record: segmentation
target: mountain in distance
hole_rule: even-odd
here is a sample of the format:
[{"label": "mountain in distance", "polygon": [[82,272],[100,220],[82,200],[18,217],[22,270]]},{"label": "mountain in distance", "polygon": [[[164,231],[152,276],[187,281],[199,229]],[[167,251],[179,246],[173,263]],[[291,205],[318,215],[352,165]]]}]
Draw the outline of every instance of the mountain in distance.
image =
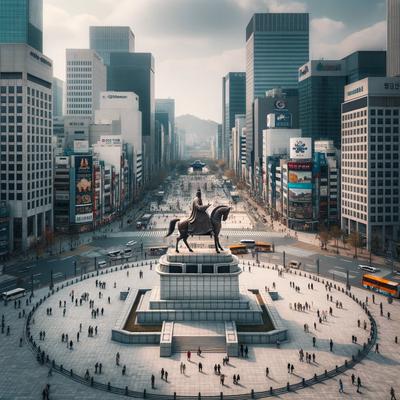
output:
[{"label": "mountain in distance", "polygon": [[175,122],[178,128],[185,131],[186,141],[189,145],[191,141],[196,142],[201,141],[208,140],[215,137],[216,135],[218,123],[214,121],[202,119],[190,114],[186,114],[181,116],[176,117]]}]

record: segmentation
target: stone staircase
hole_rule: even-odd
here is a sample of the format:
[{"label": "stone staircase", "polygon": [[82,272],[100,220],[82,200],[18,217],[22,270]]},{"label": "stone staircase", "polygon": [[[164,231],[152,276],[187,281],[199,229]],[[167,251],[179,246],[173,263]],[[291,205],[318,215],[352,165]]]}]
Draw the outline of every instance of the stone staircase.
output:
[{"label": "stone staircase", "polygon": [[203,352],[222,353],[226,353],[226,345],[225,328],[224,323],[213,323],[202,321],[192,322],[175,323],[174,328],[172,344],[173,353],[180,352],[186,352],[189,350],[192,352],[197,352],[198,348]]}]

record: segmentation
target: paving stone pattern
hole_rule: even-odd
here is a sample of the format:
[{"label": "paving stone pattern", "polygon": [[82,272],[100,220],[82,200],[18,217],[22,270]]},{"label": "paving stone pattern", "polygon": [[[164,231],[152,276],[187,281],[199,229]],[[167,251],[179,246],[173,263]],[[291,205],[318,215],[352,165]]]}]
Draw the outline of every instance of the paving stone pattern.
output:
[{"label": "paving stone pattern", "polygon": [[[45,301],[35,312],[31,332],[37,344],[65,368],[83,376],[87,368],[96,381],[134,390],[141,391],[145,388],[150,392],[150,377],[153,373],[156,378],[156,388],[153,393],[196,395],[200,392],[204,395],[237,394],[268,390],[270,386],[278,387],[320,374],[342,364],[354,354],[368,338],[369,329],[363,330],[363,321],[367,319],[361,307],[344,294],[334,290],[327,292],[324,285],[293,274],[285,274],[282,278],[272,269],[252,267],[249,273],[247,265],[241,277],[241,286],[263,290],[274,282],[281,297],[275,304],[282,318],[289,328],[290,342],[282,344],[280,350],[273,346],[249,346],[249,358],[231,358],[229,366],[221,368],[226,377],[226,384],[223,388],[213,370],[214,363],[222,364],[222,354],[203,353],[199,358],[195,353],[189,363],[184,353],[175,354],[172,358],[159,358],[159,346],[146,346],[124,345],[111,341],[111,330],[119,316],[123,303],[119,298],[119,293],[130,288],[151,288],[159,282],[156,273],[147,266],[133,268],[91,278],[64,288]],[[389,305],[384,297],[376,296],[377,303],[383,302],[384,316],[379,316],[379,304],[373,305],[369,295],[369,307],[377,322],[380,354],[372,353],[352,370],[336,378],[300,391],[296,394],[289,393],[281,396],[287,398],[296,396],[302,399],[329,399],[346,398],[390,399],[389,390],[392,385],[400,395],[398,376],[400,356],[400,345],[394,343],[394,337],[400,333],[400,305],[396,302]],[[6,326],[11,325],[11,335],[0,334],[0,399],[41,399],[41,391],[46,383],[50,383],[50,399],[118,399],[115,395],[88,387],[56,373],[48,377],[48,368],[39,365],[27,342],[19,348],[19,338],[23,335],[24,319],[19,319],[18,314],[24,308],[28,311],[33,306],[27,307],[23,298],[21,309],[14,309],[14,304],[0,305],[0,313],[5,315]],[[77,307],[71,301],[72,289],[77,299],[86,291],[94,302],[94,308],[104,308],[104,315],[92,319],[88,301]],[[298,352],[299,348],[316,355],[316,363],[299,362]],[[320,324],[316,315],[318,309],[327,311],[333,307],[333,316],[328,316],[327,321]],[[356,387],[351,385],[350,377],[353,372],[362,382],[361,394],[356,393]],[[294,310],[294,302],[311,304],[311,310],[303,312]],[[61,340],[62,333],[68,334],[74,342],[72,351]],[[87,331],[89,325],[98,327],[98,334],[88,338]],[[103,363],[102,375],[95,374],[94,367],[96,362]],[[160,379],[161,367],[168,371],[168,383]],[[345,394],[338,393],[338,378],[343,379]],[[106,290],[100,290],[95,284],[96,279],[106,282]],[[358,289],[351,290],[363,300],[368,293]],[[234,385],[232,381],[233,374],[240,374],[240,385]],[[43,289],[35,293],[34,302],[49,290]],[[287,374],[287,363],[295,365],[294,374]],[[179,366],[182,360],[186,365],[186,375],[181,374]],[[82,328],[79,344],[75,338],[81,322]],[[64,307],[59,307],[59,300],[66,303],[66,316],[62,316]],[[45,341],[39,339],[39,331],[46,331]],[[300,288],[300,293],[290,287],[290,281]],[[352,344],[351,335],[356,335],[359,344]],[[328,351],[330,338],[334,343],[333,352]],[[120,353],[120,365],[116,367],[115,356]],[[343,302],[343,309],[336,308],[336,300]],[[54,311],[51,317],[45,313],[49,306]],[[305,322],[309,325],[310,333],[303,332]],[[203,363],[203,373],[198,372],[198,362]],[[312,346],[312,336],[316,337],[317,348]],[[122,375],[122,365],[127,367],[126,376]],[[265,367],[270,369],[270,377],[265,376]],[[145,273],[143,279],[139,279],[139,269]],[[386,318],[387,310],[391,312],[391,321]],[[314,285],[314,291],[307,287],[312,281]],[[327,294],[333,296],[333,302],[327,300]],[[361,328],[357,327],[357,319],[361,319]],[[318,324],[314,332],[313,322]]]}]

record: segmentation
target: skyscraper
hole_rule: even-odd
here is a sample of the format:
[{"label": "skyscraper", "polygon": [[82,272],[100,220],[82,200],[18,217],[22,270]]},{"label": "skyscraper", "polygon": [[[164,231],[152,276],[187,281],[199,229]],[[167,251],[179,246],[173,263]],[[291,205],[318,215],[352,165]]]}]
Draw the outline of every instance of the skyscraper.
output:
[{"label": "skyscraper", "polygon": [[167,113],[170,127],[168,134],[169,140],[169,144],[165,142],[165,150],[170,154],[166,154],[165,161],[168,162],[172,160],[175,160],[177,156],[175,124],[175,99],[156,99],[155,107],[156,113]]},{"label": "skyscraper", "polygon": [[146,182],[157,170],[154,160],[155,156],[155,108],[154,85],[154,59],[151,53],[111,53],[110,62],[107,74],[107,84],[108,90],[117,91],[128,91],[136,93],[139,97],[139,109],[142,114],[142,132],[144,151],[144,164],[143,168]]},{"label": "skyscraper", "polygon": [[10,250],[17,249],[26,250],[39,239],[44,237],[46,231],[51,231],[53,225],[52,208],[53,204],[52,145],[52,61],[27,44],[0,44],[0,131],[1,139],[0,154],[0,200],[8,202],[10,213]]},{"label": "skyscraper", "polygon": [[400,76],[400,0],[387,0],[387,72],[388,76],[392,77],[396,76]]},{"label": "skyscraper", "polygon": [[55,77],[53,77],[52,89],[53,101],[53,118],[60,117],[63,115],[63,104],[64,86],[64,82],[61,80]]},{"label": "skyscraper", "polygon": [[66,49],[66,115],[86,116],[92,118],[95,110],[99,108],[100,100],[100,93],[106,90],[107,76],[107,71],[102,59],[94,50],[84,49]]},{"label": "skyscraper", "polygon": [[303,136],[310,137],[314,140],[333,140],[336,148],[340,148],[341,140],[341,107],[344,97],[344,89],[346,85],[367,77],[384,77],[386,73],[386,51],[357,51],[345,57],[341,60],[313,60],[299,68],[299,94],[300,126]]},{"label": "skyscraper", "polygon": [[23,43],[27,44],[41,52],[43,51],[43,0],[0,0],[0,43],[13,43],[11,44]]},{"label": "skyscraper", "polygon": [[245,114],[246,108],[246,74],[243,72],[229,72],[223,79],[223,104],[222,127],[222,135],[223,133],[222,146],[223,158],[228,165],[231,161],[232,141],[232,129],[235,125],[235,116],[241,114]]},{"label": "skyscraper", "polygon": [[104,64],[108,66],[110,63],[110,52],[135,52],[135,37],[130,27],[124,26],[91,26],[89,31],[90,39],[90,49],[94,50],[103,58]]},{"label": "skyscraper", "polygon": [[254,132],[253,113],[254,99],[259,96],[264,96],[265,91],[275,88],[293,89],[297,87],[298,68],[309,60],[309,13],[265,13],[263,14],[254,14],[246,29],[246,131],[247,163],[251,177],[253,176],[254,163],[253,140]]}]

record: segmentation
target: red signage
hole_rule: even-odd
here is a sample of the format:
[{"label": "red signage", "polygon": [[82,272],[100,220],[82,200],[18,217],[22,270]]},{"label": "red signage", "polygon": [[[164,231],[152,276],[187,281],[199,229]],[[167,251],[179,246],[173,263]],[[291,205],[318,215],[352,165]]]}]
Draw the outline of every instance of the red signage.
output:
[{"label": "red signage", "polygon": [[312,162],[288,162],[287,167],[288,165],[288,170],[305,171],[311,171],[312,169]]}]

